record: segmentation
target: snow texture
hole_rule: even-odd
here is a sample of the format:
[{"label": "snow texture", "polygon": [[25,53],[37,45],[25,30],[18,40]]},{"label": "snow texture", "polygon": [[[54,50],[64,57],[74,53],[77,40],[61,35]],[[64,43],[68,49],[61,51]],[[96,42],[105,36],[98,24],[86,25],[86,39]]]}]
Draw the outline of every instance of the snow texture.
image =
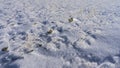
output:
[{"label": "snow texture", "polygon": [[120,0],[0,0],[0,68],[120,68]]}]

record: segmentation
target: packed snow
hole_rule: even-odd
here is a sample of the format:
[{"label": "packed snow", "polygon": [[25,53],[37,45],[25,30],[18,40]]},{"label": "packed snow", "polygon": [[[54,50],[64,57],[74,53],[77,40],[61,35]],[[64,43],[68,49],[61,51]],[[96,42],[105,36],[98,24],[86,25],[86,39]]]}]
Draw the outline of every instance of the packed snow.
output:
[{"label": "packed snow", "polygon": [[120,68],[120,0],[0,0],[0,68]]}]

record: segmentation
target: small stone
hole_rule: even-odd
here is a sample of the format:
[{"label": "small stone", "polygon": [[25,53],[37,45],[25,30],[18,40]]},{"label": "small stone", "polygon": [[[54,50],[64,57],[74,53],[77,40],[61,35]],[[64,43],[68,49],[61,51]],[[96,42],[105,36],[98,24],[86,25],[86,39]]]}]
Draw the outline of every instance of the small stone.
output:
[{"label": "small stone", "polygon": [[36,43],[37,47],[42,47],[42,44],[37,44]]},{"label": "small stone", "polygon": [[30,53],[34,51],[35,50],[30,50],[26,51],[26,53]]},{"label": "small stone", "polygon": [[52,22],[50,23],[54,23],[56,22]]}]

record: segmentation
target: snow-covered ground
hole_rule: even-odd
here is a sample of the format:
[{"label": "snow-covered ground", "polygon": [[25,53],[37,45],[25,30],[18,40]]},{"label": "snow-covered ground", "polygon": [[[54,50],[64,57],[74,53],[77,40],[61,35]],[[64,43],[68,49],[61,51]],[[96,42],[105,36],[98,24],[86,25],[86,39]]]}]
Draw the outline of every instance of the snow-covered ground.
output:
[{"label": "snow-covered ground", "polygon": [[120,0],[0,0],[0,68],[120,68]]}]

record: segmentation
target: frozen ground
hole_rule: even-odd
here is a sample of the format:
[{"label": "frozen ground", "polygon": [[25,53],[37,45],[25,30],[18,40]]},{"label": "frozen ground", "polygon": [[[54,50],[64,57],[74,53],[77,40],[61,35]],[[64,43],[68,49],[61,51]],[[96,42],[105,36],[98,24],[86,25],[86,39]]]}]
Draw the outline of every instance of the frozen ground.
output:
[{"label": "frozen ground", "polygon": [[0,0],[0,68],[120,68],[120,0]]}]

